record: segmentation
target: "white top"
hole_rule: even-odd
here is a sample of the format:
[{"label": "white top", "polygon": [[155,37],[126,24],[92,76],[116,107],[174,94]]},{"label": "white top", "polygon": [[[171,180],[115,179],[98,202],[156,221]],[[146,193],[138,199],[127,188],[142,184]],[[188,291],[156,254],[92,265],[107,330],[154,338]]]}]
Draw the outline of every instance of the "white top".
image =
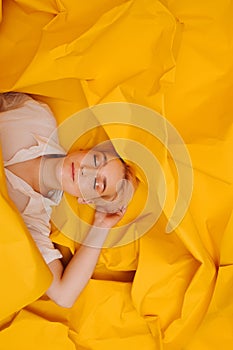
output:
[{"label": "white top", "polygon": [[[20,162],[36,158],[43,155],[53,154],[66,155],[65,151],[59,145],[56,130],[56,121],[47,105],[38,102],[30,98],[17,108],[6,111],[0,113],[0,139],[2,146],[4,167]],[[50,221],[52,206],[59,204],[62,196],[62,191],[56,190],[50,191],[49,197],[45,197],[33,190],[30,185],[7,169],[5,169],[8,191],[9,195],[17,207],[36,244],[47,264],[54,260],[62,257],[60,251],[55,248],[49,237],[50,233]]]}]

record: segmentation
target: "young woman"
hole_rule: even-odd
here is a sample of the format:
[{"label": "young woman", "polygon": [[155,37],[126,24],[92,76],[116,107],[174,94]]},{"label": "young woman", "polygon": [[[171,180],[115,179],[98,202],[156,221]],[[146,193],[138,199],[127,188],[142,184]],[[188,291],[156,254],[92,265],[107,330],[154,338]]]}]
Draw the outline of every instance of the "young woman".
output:
[{"label": "young woman", "polygon": [[[133,177],[129,168],[114,152],[93,149],[89,151],[77,151],[67,155],[58,142],[55,119],[47,105],[36,101],[27,95],[19,93],[0,94],[0,138],[9,195],[21,214],[27,227],[49,267],[53,275],[53,281],[47,292],[48,296],[58,304],[64,307],[71,307],[91,277],[102,247],[110,229],[120,220],[125,213],[127,202],[132,194]],[[62,256],[59,250],[55,248],[49,237],[50,233],[50,218],[52,206],[59,204],[64,191],[78,198],[79,203],[95,203],[96,209],[93,224],[82,245],[64,270],[60,260]]]}]

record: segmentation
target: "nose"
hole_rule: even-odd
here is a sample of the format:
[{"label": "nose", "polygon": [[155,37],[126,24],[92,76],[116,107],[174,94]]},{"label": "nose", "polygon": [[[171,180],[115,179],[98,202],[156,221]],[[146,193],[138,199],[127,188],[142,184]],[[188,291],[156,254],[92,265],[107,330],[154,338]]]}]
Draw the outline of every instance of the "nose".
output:
[{"label": "nose", "polygon": [[99,170],[94,167],[88,166],[84,165],[86,166],[82,166],[81,169],[81,174],[84,176],[90,177],[93,176],[95,177],[97,173],[97,170]]}]

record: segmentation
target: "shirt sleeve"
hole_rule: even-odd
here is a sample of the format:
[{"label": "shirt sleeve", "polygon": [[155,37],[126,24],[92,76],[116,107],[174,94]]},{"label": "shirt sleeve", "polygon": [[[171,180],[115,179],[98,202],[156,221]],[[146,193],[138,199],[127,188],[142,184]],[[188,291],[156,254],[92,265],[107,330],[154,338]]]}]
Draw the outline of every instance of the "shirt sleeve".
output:
[{"label": "shirt sleeve", "polygon": [[50,239],[50,238],[44,235],[38,231],[34,228],[32,228],[28,227],[32,237],[36,244],[46,263],[48,264],[53,261],[57,259],[59,259],[63,257],[60,251],[54,247],[54,245]]}]

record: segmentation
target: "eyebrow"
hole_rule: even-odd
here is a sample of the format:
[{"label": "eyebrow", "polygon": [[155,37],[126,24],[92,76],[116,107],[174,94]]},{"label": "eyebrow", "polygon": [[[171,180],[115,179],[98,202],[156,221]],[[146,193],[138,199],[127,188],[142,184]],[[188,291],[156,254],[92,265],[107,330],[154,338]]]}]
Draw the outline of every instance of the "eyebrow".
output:
[{"label": "eyebrow", "polygon": [[107,157],[105,153],[105,152],[102,151],[101,153],[102,153],[104,158],[104,162],[107,163]]}]

